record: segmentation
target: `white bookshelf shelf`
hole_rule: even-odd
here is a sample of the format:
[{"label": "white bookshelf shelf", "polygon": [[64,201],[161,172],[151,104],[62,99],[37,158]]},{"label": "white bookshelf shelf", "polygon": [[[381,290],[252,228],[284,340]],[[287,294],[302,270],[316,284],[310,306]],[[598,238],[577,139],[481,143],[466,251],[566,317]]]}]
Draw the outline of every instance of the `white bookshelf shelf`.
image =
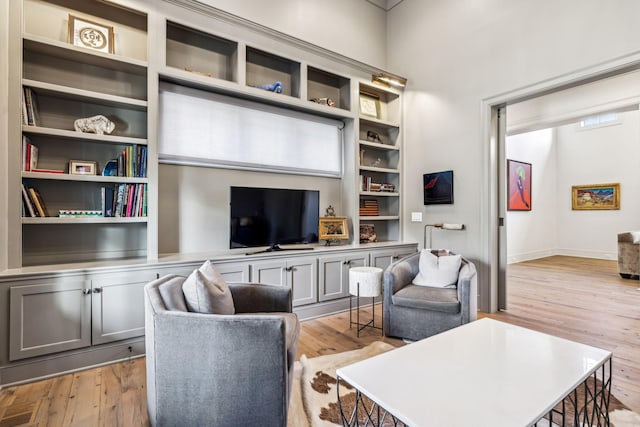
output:
[{"label": "white bookshelf shelf", "polygon": [[383,144],[364,140],[360,140],[359,142],[360,146],[362,146],[369,147],[374,149],[381,150],[399,151],[401,149],[397,146],[388,144]]},{"label": "white bookshelf shelf", "polygon": [[23,79],[23,86],[27,86],[31,88],[38,94],[44,94],[51,95],[62,98],[83,101],[89,101],[98,104],[112,106],[129,108],[139,110],[146,110],[148,102],[144,100],[113,95],[54,84],[28,79]]},{"label": "white bookshelf shelf", "polygon": [[148,222],[148,217],[81,217],[79,218],[73,217],[22,217],[22,224],[27,225],[48,224],[46,225],[67,224],[108,224],[131,223],[144,223]]},{"label": "white bookshelf shelf", "polygon": [[147,138],[140,138],[111,135],[101,135],[90,133],[77,132],[73,130],[69,130],[23,125],[22,128],[23,133],[28,134],[36,134],[61,138],[97,142],[117,144],[128,144],[147,145]]},{"label": "white bookshelf shelf", "polygon": [[39,172],[34,172],[22,171],[22,178],[48,180],[67,181],[90,182],[121,183],[131,184],[140,183],[148,183],[148,178],[136,177],[107,176],[97,175],[66,174]]}]

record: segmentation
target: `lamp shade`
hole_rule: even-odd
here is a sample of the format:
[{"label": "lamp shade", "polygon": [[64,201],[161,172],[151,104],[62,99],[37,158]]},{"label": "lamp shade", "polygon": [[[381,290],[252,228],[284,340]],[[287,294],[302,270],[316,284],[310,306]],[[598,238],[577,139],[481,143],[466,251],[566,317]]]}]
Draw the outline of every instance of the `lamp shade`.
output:
[{"label": "lamp shade", "polygon": [[[375,297],[381,295],[382,279],[383,270],[381,268],[373,267],[354,267],[349,270],[349,293],[353,295],[358,295],[362,297]],[[359,294],[358,291],[358,285],[359,287]]]}]

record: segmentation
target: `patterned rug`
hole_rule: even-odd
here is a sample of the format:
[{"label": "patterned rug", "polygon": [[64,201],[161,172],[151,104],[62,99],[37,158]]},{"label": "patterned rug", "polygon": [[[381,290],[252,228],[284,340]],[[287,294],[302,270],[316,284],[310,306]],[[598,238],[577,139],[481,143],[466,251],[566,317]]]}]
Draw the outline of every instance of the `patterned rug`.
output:
[{"label": "patterned rug", "polygon": [[[308,359],[303,355],[299,362],[295,362],[294,373],[294,381],[289,412],[289,418],[288,427],[334,427],[341,424],[336,394],[336,369],[393,349],[392,345],[379,341],[371,344],[361,349],[340,353],[316,357]],[[613,396],[611,396],[610,407],[610,419],[612,427],[640,427],[640,415],[629,410]],[[346,413],[351,413],[355,400],[355,391],[347,384],[341,382],[340,387],[341,400]],[[549,426],[548,421],[539,421],[538,425]],[[389,418],[383,425],[394,425]]]}]

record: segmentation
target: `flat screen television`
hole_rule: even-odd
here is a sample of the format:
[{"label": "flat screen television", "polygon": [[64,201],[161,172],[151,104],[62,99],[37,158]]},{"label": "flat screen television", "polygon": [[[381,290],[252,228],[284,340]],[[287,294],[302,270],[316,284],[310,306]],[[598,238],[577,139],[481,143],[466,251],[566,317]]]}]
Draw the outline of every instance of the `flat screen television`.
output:
[{"label": "flat screen television", "polygon": [[454,192],[453,179],[453,170],[433,173],[428,173],[423,175],[424,205],[447,204],[453,204],[454,202],[453,196]]},{"label": "flat screen television", "polygon": [[230,248],[241,248],[265,246],[270,246],[266,251],[281,250],[279,244],[288,244],[313,243],[318,242],[319,206],[319,191],[309,190],[244,187],[232,187],[230,189]]}]

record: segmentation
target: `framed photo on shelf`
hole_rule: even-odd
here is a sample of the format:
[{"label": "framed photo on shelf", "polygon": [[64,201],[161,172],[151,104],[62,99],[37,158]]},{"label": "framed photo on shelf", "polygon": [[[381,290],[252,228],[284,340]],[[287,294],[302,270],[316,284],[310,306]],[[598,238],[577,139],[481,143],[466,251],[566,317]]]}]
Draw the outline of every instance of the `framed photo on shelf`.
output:
[{"label": "framed photo on shelf", "polygon": [[69,174],[90,175],[96,175],[97,167],[97,162],[88,161],[70,160],[69,163]]},{"label": "framed photo on shelf", "polygon": [[508,181],[507,196],[508,194],[507,207],[507,211],[532,211],[531,177],[532,171],[532,165],[529,163],[507,159],[507,171]]},{"label": "framed photo on shelf", "polygon": [[576,186],[572,186],[572,210],[620,210],[620,183],[613,183],[611,184],[582,185]]},{"label": "framed photo on shelf", "polygon": [[92,21],[69,14],[68,23],[68,42],[76,46],[87,48],[106,53],[114,54],[114,31],[113,27]]},{"label": "framed photo on shelf", "polygon": [[319,220],[319,240],[344,240],[349,239],[347,217],[321,217]]},{"label": "framed photo on shelf", "polygon": [[360,107],[360,114],[373,117],[379,119],[380,117],[380,98],[374,95],[366,93],[360,93],[359,103]]}]

